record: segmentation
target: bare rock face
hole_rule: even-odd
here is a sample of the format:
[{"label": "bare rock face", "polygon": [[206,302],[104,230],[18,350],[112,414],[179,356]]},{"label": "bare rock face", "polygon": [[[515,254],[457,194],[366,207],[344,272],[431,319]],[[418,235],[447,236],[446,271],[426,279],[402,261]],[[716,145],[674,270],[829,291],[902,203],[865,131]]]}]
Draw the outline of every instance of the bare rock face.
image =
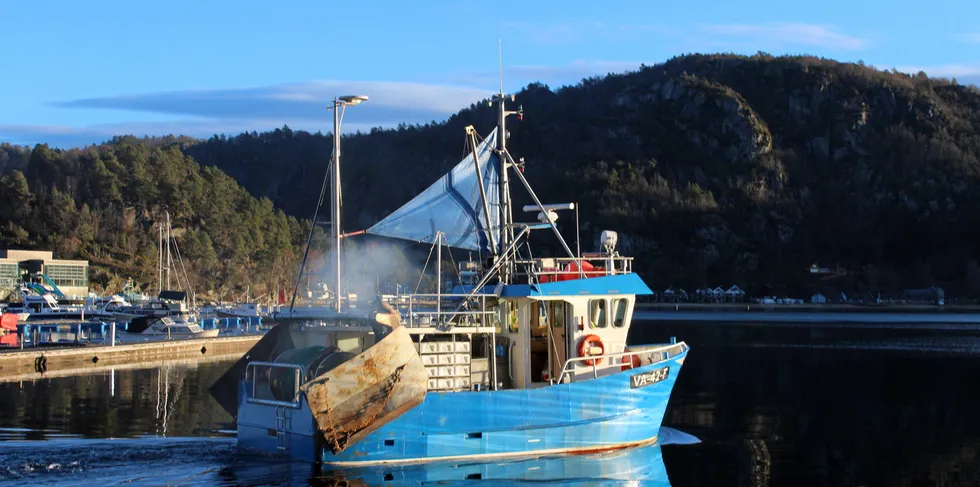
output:
[{"label": "bare rock face", "polygon": [[[692,180],[698,174],[705,175],[704,165],[711,167],[710,174],[735,176],[734,186],[746,191],[752,198],[766,198],[772,188],[781,186],[785,176],[785,170],[774,154],[773,136],[765,122],[742,96],[731,88],[699,77],[686,74],[653,84],[647,93],[634,93],[638,101],[650,101],[649,109],[675,128],[677,134],[702,161],[692,172]],[[705,177],[697,177],[699,185],[704,181]],[[672,138],[673,143],[681,142]]]}]

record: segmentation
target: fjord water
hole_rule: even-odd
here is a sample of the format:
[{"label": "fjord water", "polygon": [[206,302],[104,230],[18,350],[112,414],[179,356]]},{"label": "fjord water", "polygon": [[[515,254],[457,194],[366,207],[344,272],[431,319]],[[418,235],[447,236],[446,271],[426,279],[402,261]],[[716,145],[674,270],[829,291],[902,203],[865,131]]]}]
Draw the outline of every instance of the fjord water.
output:
[{"label": "fjord water", "polygon": [[0,384],[0,485],[321,485],[337,485],[341,478],[359,477],[369,485],[416,485],[444,479],[459,479],[450,485],[483,485],[496,475],[496,485],[515,485],[515,479],[548,480],[548,485],[667,485],[679,486],[875,485],[976,485],[980,479],[980,396],[974,380],[980,370],[980,330],[959,323],[921,328],[898,324],[865,328],[855,322],[830,327],[807,324],[670,320],[636,322],[631,330],[630,343],[661,341],[676,335],[692,346],[666,415],[663,445],[625,454],[448,468],[407,469],[394,472],[314,472],[310,466],[238,451],[230,418],[207,394],[207,388],[233,363],[229,361],[98,372],[94,374]]}]

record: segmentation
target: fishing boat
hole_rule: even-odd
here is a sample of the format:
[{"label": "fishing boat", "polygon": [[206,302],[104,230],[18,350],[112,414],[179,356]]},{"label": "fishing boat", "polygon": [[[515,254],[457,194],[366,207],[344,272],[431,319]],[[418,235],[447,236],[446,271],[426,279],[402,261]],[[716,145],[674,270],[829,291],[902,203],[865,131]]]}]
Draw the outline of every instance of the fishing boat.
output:
[{"label": "fishing boat", "polygon": [[[334,150],[328,175],[332,181],[332,236],[335,250],[333,304],[322,308],[293,306],[271,317],[277,324],[210,389],[211,394],[236,419],[239,444],[246,448],[315,461],[325,466],[354,467],[464,461],[485,462],[552,455],[591,454],[655,444],[672,390],[690,347],[673,339],[660,344],[625,346],[637,297],[652,292],[632,269],[633,258],[618,254],[616,232],[602,231],[599,248],[593,253],[572,252],[557,226],[558,212],[576,208],[573,204],[543,204],[523,175],[524,163],[515,161],[506,147],[506,118],[524,112],[505,108],[514,98],[501,92],[490,101],[497,107],[497,125],[482,141],[473,125],[466,128],[467,154],[451,171],[365,233],[432,244],[439,267],[443,247],[474,251],[490,257],[473,269],[481,277],[462,294],[444,295],[439,268],[435,293],[378,296],[371,305],[345,303],[342,293],[338,109],[366,100],[366,96],[334,99]],[[528,238],[532,232],[553,233],[563,253],[555,257],[531,256]],[[510,179],[518,180],[533,204],[522,208],[538,221],[515,221]]]}]

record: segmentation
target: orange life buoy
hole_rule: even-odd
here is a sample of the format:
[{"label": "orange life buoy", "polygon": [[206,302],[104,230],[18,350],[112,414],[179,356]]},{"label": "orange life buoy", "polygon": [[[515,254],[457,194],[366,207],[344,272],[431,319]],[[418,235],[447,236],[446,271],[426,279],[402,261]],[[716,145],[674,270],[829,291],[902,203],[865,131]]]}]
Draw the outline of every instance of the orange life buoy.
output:
[{"label": "orange life buoy", "polygon": [[[639,356],[635,355],[631,355],[628,361],[625,356],[622,361],[623,363],[621,370],[624,371],[640,367],[641,363]],[[630,352],[629,348],[625,347],[623,352]]]},{"label": "orange life buoy", "polygon": [[[599,347],[601,351],[599,355],[604,354],[604,345],[600,337],[594,334],[584,336],[578,348],[579,357],[584,357],[594,355],[590,353],[593,346]],[[586,365],[593,366],[601,363],[602,358],[596,358],[594,359],[589,359],[584,361]]]}]

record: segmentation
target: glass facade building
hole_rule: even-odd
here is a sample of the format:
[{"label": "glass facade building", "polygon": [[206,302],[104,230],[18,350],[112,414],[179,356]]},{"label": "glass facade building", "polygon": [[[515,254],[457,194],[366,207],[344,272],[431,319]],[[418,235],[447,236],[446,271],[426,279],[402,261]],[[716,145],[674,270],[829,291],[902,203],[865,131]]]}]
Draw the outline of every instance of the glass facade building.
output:
[{"label": "glass facade building", "polygon": [[[30,279],[47,288],[51,288],[51,283],[58,287],[67,297],[87,296],[89,283],[88,261],[55,259],[52,252],[48,251],[26,250],[12,250],[0,249],[0,291],[9,291],[17,288],[25,277],[34,276]],[[38,272],[43,273],[50,281],[36,275]]]}]

